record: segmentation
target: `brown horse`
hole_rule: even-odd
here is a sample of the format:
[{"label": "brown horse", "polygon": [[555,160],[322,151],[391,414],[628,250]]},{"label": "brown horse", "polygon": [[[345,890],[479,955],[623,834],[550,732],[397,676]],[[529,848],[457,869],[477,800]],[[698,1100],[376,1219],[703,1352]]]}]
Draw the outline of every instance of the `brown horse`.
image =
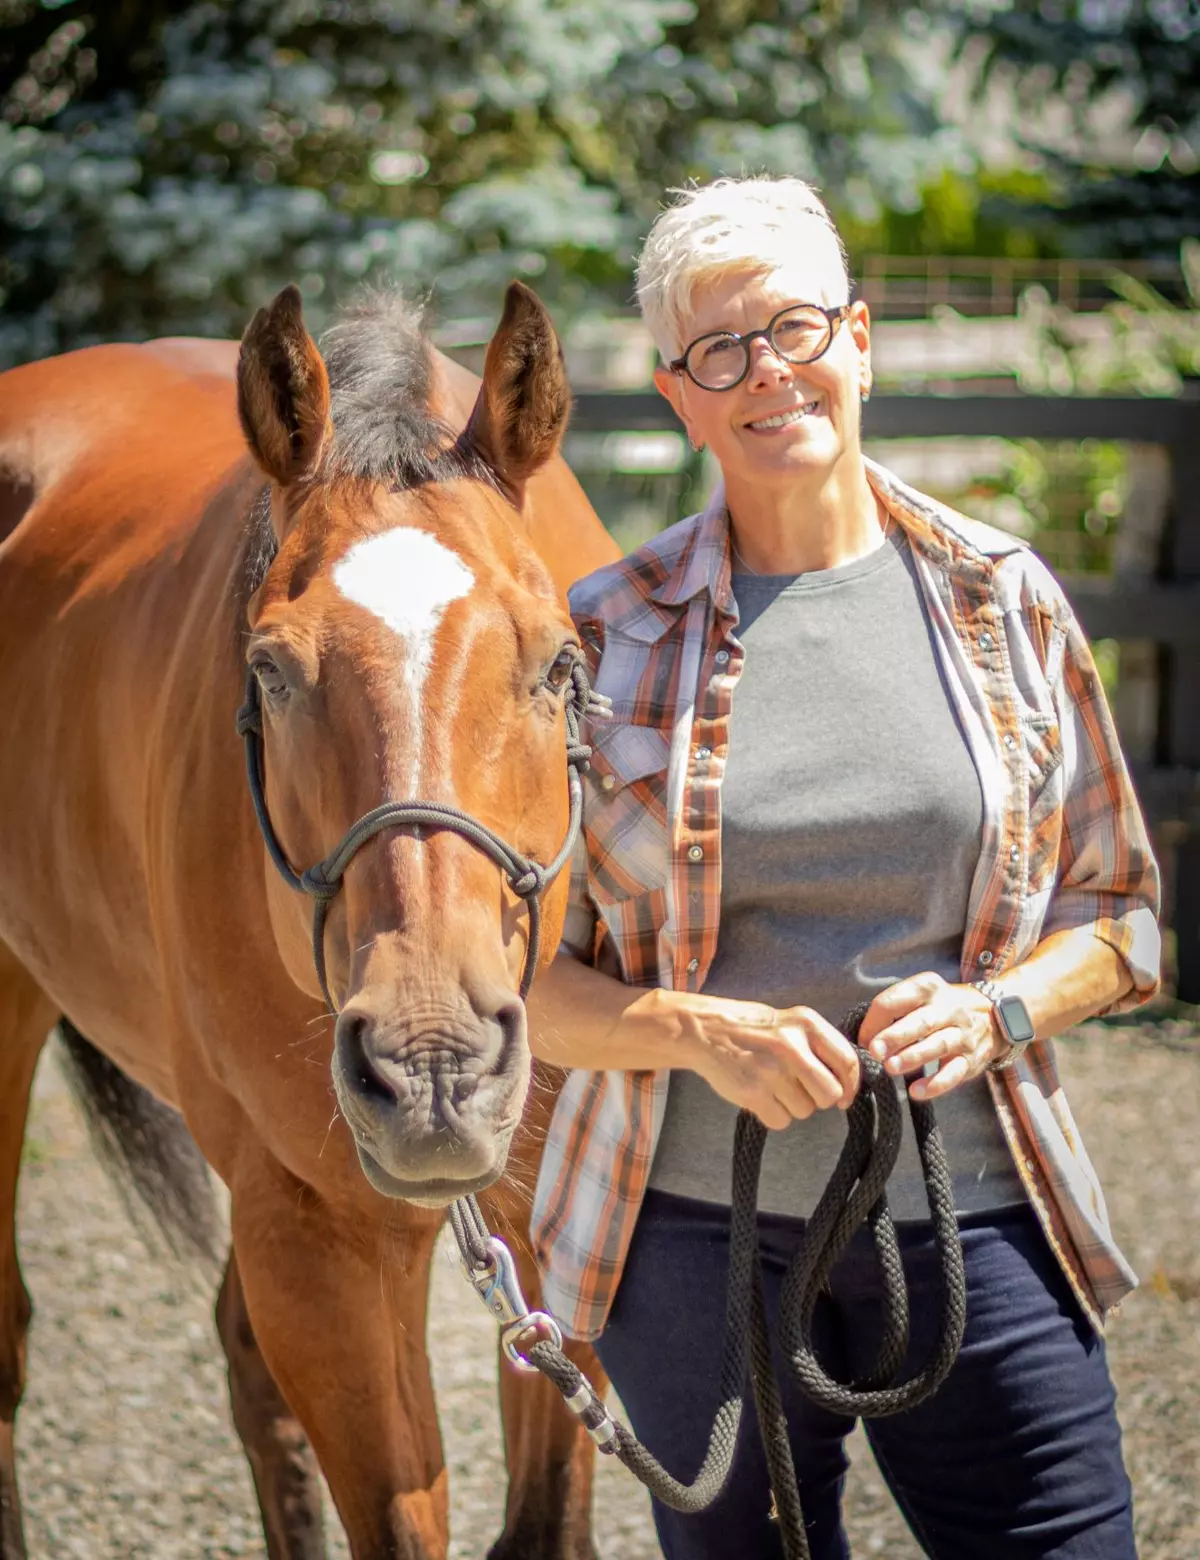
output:
[{"label": "brown horse", "polygon": [[[479,381],[437,355],[399,299],[378,297],[334,326],[322,356],[305,329],[294,288],[256,315],[241,345],[175,342],[93,348],[10,371],[0,382],[0,864],[0,1557],[24,1556],[12,1449],[30,1305],[18,1269],[12,1213],[29,1086],[48,1029],[64,1014],[135,1087],[174,1107],[230,1193],[232,1248],[216,1314],[229,1365],[234,1418],[253,1468],[271,1560],[313,1560],[324,1554],[314,1449],[358,1560],[431,1560],[447,1552],[446,1476],[424,1343],[429,1258],[451,1196],[489,1185],[484,1209],[511,1233],[521,1234],[551,1090],[535,1088],[518,1131],[531,1067],[519,990],[529,918],[494,862],[453,831],[391,827],[367,841],[350,862],[322,938],[337,1026],[322,1003],[312,952],[312,904],[274,871],[255,820],[234,723],[249,665],[259,693],[267,808],[281,847],[298,871],[322,860],[356,819],[384,801],[414,798],[457,805],[542,864],[559,850],[568,822],[563,676],[575,640],[563,590],[615,550],[558,453],[570,401],[557,339],[539,301],[514,284]],[[589,1558],[590,1445],[544,1381],[502,1372],[509,1487],[505,1530],[490,1554],[509,1560]],[[554,950],[566,884],[547,891],[542,958]],[[525,1291],[538,1290],[526,1247],[517,1245]]]}]

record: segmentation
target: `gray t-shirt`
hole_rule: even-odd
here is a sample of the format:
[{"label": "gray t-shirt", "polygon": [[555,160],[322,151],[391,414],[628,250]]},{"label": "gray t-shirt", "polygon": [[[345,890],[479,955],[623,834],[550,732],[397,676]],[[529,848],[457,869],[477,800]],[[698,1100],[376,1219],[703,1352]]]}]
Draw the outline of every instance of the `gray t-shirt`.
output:
[{"label": "gray t-shirt", "polygon": [[[929,969],[958,982],[969,893],[980,847],[983,802],[978,776],[946,694],[907,542],[897,534],[868,556],[834,569],[790,577],[734,575],[744,665],[734,695],[722,804],[722,878],[718,949],[704,988],[709,993],[785,1006],[806,1004],[837,1025],[851,1008],[907,975]],[[728,1204],[735,1111],[694,1072],[675,1071],[650,1180],[656,1189]],[[961,1212],[975,1212],[1025,1200],[983,1078],[976,1079],[936,1105]],[[845,1117],[825,1110],[767,1139],[759,1206],[801,1218],[812,1212],[845,1139]],[[928,1217],[917,1154],[907,1118],[904,1145],[888,1193],[894,1215],[908,1220]]]}]

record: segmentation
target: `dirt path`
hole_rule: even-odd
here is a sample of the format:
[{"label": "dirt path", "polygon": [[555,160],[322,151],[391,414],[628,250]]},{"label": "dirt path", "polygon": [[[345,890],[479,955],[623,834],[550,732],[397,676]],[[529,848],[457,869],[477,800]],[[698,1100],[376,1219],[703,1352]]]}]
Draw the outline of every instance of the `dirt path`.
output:
[{"label": "dirt path", "polygon": [[[211,1320],[211,1295],[193,1278],[148,1251],[94,1162],[56,1068],[42,1064],[20,1195],[20,1244],[26,1279],[35,1301],[27,1393],[19,1424],[19,1455],[31,1558],[47,1560],[189,1560],[264,1556],[251,1485],[228,1415],[222,1359]],[[1200,1156],[1197,1152],[1200,1036],[1182,1024],[1149,1030],[1092,1026],[1061,1046],[1069,1092],[1107,1186],[1117,1229],[1144,1282],[1112,1329],[1110,1348],[1135,1490],[1142,1560],[1195,1560],[1200,1551]],[[496,1409],[493,1325],[451,1263],[449,1250],[435,1265],[431,1339],[452,1476],[453,1560],[479,1560],[500,1528],[503,1482]],[[855,1555],[910,1560],[919,1555],[883,1489],[863,1441],[856,1441],[847,1514]],[[603,1560],[650,1560],[658,1554],[645,1498],[619,1465],[602,1465],[594,1523]],[[330,1557],[343,1560],[348,1551],[331,1516]]]}]

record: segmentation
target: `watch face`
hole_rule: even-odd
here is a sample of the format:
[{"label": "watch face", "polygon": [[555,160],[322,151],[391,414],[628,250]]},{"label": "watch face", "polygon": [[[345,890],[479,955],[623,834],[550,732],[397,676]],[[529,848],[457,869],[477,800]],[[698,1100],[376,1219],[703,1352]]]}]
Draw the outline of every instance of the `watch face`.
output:
[{"label": "watch face", "polygon": [[1014,1044],[1024,1044],[1034,1039],[1034,1028],[1024,1002],[1018,997],[1010,996],[1001,999],[997,1006],[1001,1024],[1009,1041]]}]

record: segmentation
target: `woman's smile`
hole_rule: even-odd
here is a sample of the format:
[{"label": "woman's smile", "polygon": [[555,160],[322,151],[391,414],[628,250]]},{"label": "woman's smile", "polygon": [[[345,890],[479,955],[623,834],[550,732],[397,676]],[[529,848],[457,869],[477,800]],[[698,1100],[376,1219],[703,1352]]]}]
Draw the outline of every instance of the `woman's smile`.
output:
[{"label": "woman's smile", "polygon": [[777,434],[784,430],[795,426],[816,413],[820,405],[820,398],[799,405],[766,415],[745,423],[743,427],[756,434]]}]

